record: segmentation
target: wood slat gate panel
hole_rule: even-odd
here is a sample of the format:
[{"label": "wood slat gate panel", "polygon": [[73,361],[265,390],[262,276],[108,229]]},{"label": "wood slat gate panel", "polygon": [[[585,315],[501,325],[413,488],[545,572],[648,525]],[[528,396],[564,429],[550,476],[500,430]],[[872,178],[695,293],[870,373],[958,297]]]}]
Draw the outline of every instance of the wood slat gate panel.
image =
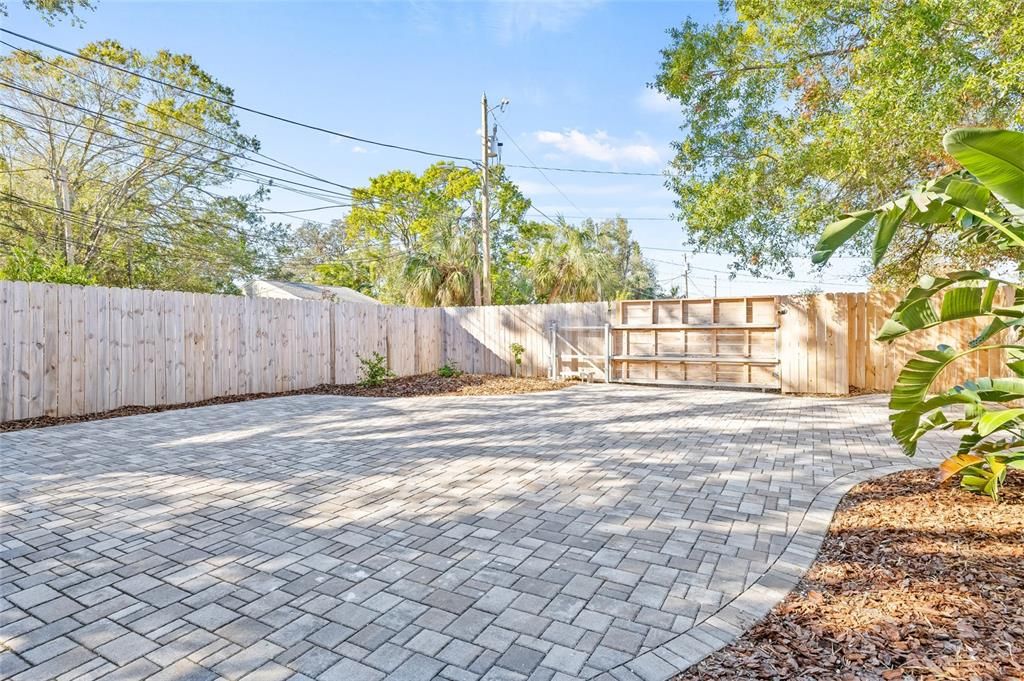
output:
[{"label": "wood slat gate panel", "polygon": [[780,389],[778,299],[773,296],[756,297],[619,301],[617,321],[612,327],[612,380],[655,384]]}]

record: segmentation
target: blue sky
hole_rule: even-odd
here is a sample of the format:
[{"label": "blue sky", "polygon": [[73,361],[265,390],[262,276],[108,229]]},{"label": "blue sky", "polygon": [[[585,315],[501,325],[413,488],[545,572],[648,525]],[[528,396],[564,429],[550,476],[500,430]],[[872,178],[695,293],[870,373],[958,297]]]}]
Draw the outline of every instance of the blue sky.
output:
[{"label": "blue sky", "polygon": [[[485,90],[493,103],[507,97],[512,103],[501,116],[504,162],[530,165],[509,139],[510,135],[536,164],[603,170],[660,171],[671,157],[670,141],[678,137],[680,109],[644,86],[656,76],[668,29],[687,18],[714,20],[718,2],[600,2],[589,0],[558,2],[118,2],[99,0],[81,28],[62,22],[52,27],[10,0],[5,27],[70,49],[103,37],[149,52],[162,48],[191,54],[203,68],[234,89],[237,103],[353,135],[460,156],[479,157],[480,95]],[[509,172],[538,208],[548,215],[649,218],[630,221],[635,235],[657,265],[665,286],[680,282],[682,254],[661,249],[680,249],[684,239],[679,223],[661,219],[673,217],[672,195],[657,177],[604,176],[548,172],[549,182],[533,169],[516,169]],[[244,132],[258,136],[267,155],[340,183],[359,186],[373,176],[399,167],[420,172],[431,158],[333,138],[240,112]],[[817,277],[801,262],[795,282],[719,278],[719,295],[796,292],[810,287],[805,281],[823,280],[823,290],[863,290],[863,280],[849,277],[860,262],[846,258]],[[690,259],[695,268],[691,295],[711,294],[713,270],[725,270],[729,256],[698,254]],[[279,190],[267,206],[277,210],[306,209],[322,203]],[[340,210],[314,213],[323,220],[342,215]]]}]

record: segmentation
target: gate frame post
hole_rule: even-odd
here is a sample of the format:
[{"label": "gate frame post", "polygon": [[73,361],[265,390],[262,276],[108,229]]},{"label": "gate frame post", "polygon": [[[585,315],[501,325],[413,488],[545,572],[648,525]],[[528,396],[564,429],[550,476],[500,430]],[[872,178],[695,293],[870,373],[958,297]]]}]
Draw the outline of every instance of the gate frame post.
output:
[{"label": "gate frame post", "polygon": [[553,381],[557,379],[557,321],[552,320],[549,325],[549,348],[550,358],[549,379]]},{"label": "gate frame post", "polygon": [[605,382],[608,383],[612,382],[612,367],[611,362],[612,348],[611,325],[608,321],[604,324],[605,366]]}]

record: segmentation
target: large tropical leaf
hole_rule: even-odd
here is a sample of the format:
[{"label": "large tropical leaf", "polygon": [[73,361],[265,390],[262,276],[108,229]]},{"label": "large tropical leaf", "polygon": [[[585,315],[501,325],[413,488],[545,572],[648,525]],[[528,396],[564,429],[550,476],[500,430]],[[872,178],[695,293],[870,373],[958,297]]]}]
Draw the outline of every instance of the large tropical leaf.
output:
[{"label": "large tropical leaf", "polygon": [[[991,277],[986,271],[962,271],[952,273],[944,277],[923,276],[916,287],[911,290],[894,310],[890,319],[885,322],[875,339],[881,341],[890,341],[910,332],[933,327],[946,322],[989,314],[993,314],[993,304],[999,284],[1013,285]],[[930,299],[947,289],[937,312]],[[985,282],[985,287],[969,286],[950,288],[965,282]]]},{"label": "large tropical leaf", "polygon": [[977,383],[973,389],[963,385],[936,397],[928,398],[929,389],[943,369],[960,358],[983,349],[1020,348],[1013,345],[998,345],[969,348],[959,352],[948,346],[943,345],[934,350],[923,350],[918,352],[918,356],[910,359],[901,371],[893,388],[889,405],[893,412],[890,416],[893,435],[909,457],[916,453],[917,440],[929,430],[947,425],[946,418],[926,418],[926,414],[938,408],[955,404],[978,404],[983,401],[999,401],[1002,393],[1009,399],[1018,399],[1024,392],[1024,381],[1010,378],[1008,382],[995,384],[1006,379],[984,379],[984,398]]},{"label": "large tropical leaf", "polygon": [[964,469],[985,462],[984,457],[967,454],[957,454],[946,459],[940,464],[937,478],[937,482],[941,483]]},{"label": "large tropical leaf", "polygon": [[1013,408],[987,412],[977,421],[977,431],[982,437],[987,436],[1003,428],[1008,425],[1013,425],[1024,413],[1024,409],[1020,408]]},{"label": "large tropical leaf", "polygon": [[894,202],[892,206],[881,212],[873,246],[872,259],[873,266],[877,267],[882,260],[899,226],[905,218],[913,215],[916,211],[916,207],[911,204],[908,197],[904,197]]},{"label": "large tropical leaf", "polygon": [[821,264],[827,261],[837,249],[858,233],[872,221],[877,213],[873,210],[865,210],[845,215],[839,220],[827,226],[823,232],[816,247],[811,259],[814,264]]},{"label": "large tropical leaf", "polygon": [[1017,220],[1024,220],[1024,133],[1006,130],[966,128],[950,131],[943,137],[943,145],[950,154],[994,193],[1010,214]]}]

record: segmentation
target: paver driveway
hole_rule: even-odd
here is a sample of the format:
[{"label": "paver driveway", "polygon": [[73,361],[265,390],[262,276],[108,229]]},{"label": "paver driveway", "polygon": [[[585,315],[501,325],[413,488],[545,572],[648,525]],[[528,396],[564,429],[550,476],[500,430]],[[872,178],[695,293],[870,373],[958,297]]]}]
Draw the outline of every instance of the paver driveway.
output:
[{"label": "paver driveway", "polygon": [[279,398],[0,435],[3,486],[1,547],[3,588],[0,669],[4,678],[309,679],[664,679],[738,633],[784,594],[810,560],[840,492],[873,467],[906,463],[886,433],[886,413],[881,399],[814,400],[748,393],[582,385],[566,391],[509,397],[382,400],[313,396]]}]

